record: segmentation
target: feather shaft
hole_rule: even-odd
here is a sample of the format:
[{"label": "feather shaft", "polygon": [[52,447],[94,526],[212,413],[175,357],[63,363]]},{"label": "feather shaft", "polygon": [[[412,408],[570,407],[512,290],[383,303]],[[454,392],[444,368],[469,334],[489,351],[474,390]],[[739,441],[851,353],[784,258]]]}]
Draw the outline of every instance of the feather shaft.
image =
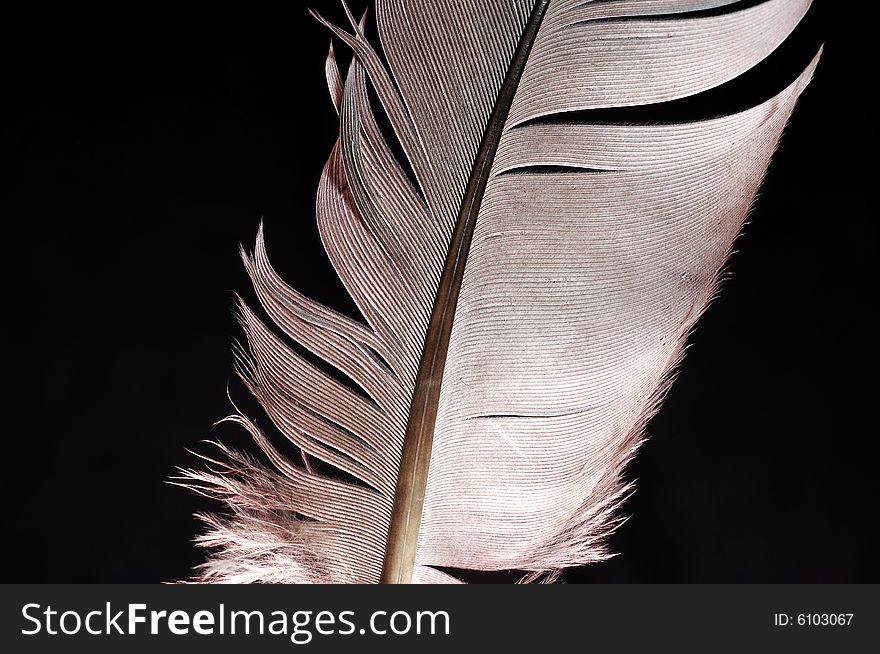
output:
[{"label": "feather shaft", "polygon": [[380,583],[411,583],[416,556],[442,381],[456,307],[475,225],[497,150],[519,82],[550,0],[537,0],[518,44],[482,139],[456,222],[426,336],[408,420]]}]

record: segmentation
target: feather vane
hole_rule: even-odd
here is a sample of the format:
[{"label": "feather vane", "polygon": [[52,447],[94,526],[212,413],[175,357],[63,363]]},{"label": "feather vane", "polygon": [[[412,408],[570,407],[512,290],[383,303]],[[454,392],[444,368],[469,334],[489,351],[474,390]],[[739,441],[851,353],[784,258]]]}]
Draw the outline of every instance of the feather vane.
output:
[{"label": "feather vane", "polygon": [[[689,123],[625,124],[591,121],[590,110],[642,106],[687,97],[721,85],[757,65],[784,41],[809,9],[810,0],[767,0],[755,4],[729,0],[376,0],[381,56],[350,12],[346,30],[320,19],[355,55],[343,81],[332,46],[326,63],[327,83],[341,129],[319,183],[315,213],[326,253],[365,320],[364,324],[310,300],[284,282],[269,263],[261,227],[253,253],[242,256],[271,329],[242,301],[239,312],[247,344],[236,350],[236,369],[277,429],[303,453],[301,462],[283,456],[260,426],[240,413],[231,418],[249,430],[268,462],[226,448],[203,469],[185,471],[189,485],[226,503],[227,516],[207,515],[203,544],[215,550],[200,572],[205,581],[368,582],[456,582],[446,569],[526,571],[528,580],[609,557],[605,542],[630,487],[621,477],[663,395],[691,328],[717,290],[718,278],[796,101],[813,74],[818,58],[776,97],[739,113]],[[320,358],[353,382],[348,386],[315,365],[311,357]],[[380,126],[377,109],[394,131],[404,162]]]}]

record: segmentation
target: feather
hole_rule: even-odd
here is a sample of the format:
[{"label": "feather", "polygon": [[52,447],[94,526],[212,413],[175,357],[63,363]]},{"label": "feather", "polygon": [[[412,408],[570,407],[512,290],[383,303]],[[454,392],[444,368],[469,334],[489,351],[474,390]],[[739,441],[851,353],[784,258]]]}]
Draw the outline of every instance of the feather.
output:
[{"label": "feather", "polygon": [[[368,582],[455,582],[445,570],[523,570],[525,581],[553,580],[561,569],[607,559],[606,535],[619,523],[620,505],[631,488],[622,475],[667,387],[690,330],[717,290],[719,276],[796,101],[811,78],[819,55],[793,83],[763,104],[734,114],[689,123],[621,124],[591,120],[590,110],[650,105],[691,96],[730,81],[759,63],[785,40],[807,11],[811,0],[447,0],[376,0],[380,53],[348,10],[349,27],[338,27],[317,16],[355,55],[343,81],[332,46],[326,63],[327,83],[341,129],[318,185],[316,212],[321,238],[331,262],[365,320],[353,320],[304,296],[283,281],[269,262],[261,226],[253,253],[242,257],[270,326],[241,301],[239,315],[247,343],[236,348],[236,369],[273,424],[302,454],[300,461],[280,452],[265,431],[239,411],[231,419],[247,428],[265,456],[263,461],[225,447],[202,468],[184,471],[185,483],[226,503],[226,514],[203,516],[209,530],[200,542],[213,550],[198,576],[203,581]],[[316,357],[342,374],[329,375]]]}]

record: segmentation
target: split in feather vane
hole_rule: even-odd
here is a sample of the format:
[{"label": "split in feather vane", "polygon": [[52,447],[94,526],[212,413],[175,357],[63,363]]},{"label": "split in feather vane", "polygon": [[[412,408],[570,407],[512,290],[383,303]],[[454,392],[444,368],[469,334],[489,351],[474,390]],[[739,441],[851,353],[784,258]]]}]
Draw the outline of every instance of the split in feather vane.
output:
[{"label": "split in feather vane", "polygon": [[[655,104],[690,96],[727,82],[756,65],[785,40],[809,8],[810,0],[767,0],[758,4],[716,0],[377,0],[376,17],[384,58],[379,56],[352,15],[347,30],[325,23],[355,54],[343,84],[332,49],[326,63],[329,88],[340,118],[340,134],[317,189],[317,219],[327,254],[366,321],[364,325],[306,298],[283,282],[269,264],[261,230],[254,254],[243,257],[263,310],[286,337],[338,369],[354,383],[350,388],[318,368],[241,303],[240,314],[248,346],[235,352],[238,371],[273,423],[304,455],[299,463],[284,457],[252,420],[236,414],[268,458],[268,464],[227,448],[204,470],[186,470],[187,484],[226,503],[227,515],[203,517],[210,528],[200,543],[215,548],[199,579],[229,582],[453,582],[442,569],[523,570],[533,579],[610,556],[602,541],[618,522],[617,508],[629,489],[621,477],[681,355],[687,334],[712,297],[723,266],[794,105],[817,62],[774,98],[741,113],[685,124],[628,125],[558,120],[558,113]],[[368,92],[371,86],[407,160],[409,175],[382,132]]]}]

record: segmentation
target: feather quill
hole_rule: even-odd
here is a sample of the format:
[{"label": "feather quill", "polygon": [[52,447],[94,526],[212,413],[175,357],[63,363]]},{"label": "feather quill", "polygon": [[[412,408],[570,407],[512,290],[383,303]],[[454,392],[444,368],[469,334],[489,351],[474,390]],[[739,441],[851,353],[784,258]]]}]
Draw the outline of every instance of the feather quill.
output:
[{"label": "feather quill", "polygon": [[[350,12],[348,29],[323,22],[355,55],[343,81],[332,46],[326,64],[328,88],[340,121],[340,134],[319,182],[316,210],[322,241],[336,271],[364,317],[364,324],[312,301],[286,284],[270,266],[261,227],[253,254],[242,254],[261,306],[283,338],[241,301],[239,313],[247,344],[236,349],[236,369],[277,429],[303,453],[301,462],[283,456],[260,426],[239,412],[231,418],[248,429],[267,460],[225,448],[203,468],[184,471],[185,484],[226,504],[226,514],[202,516],[209,529],[199,542],[213,550],[198,577],[205,582],[456,582],[446,569],[525,571],[526,582],[609,557],[604,540],[618,522],[619,505],[631,487],[621,477],[668,385],[689,331],[716,291],[718,278],[795,102],[811,78],[819,55],[793,83],[767,102],[733,115],[679,124],[633,125],[558,119],[566,112],[648,105],[686,97],[725,83],[753,67],[783,42],[808,10],[811,0],[766,0],[757,4],[719,0],[376,0],[381,56]],[[368,89],[373,91],[406,160],[401,161],[382,130]],[[345,385],[311,362],[316,355],[352,381]]]}]

